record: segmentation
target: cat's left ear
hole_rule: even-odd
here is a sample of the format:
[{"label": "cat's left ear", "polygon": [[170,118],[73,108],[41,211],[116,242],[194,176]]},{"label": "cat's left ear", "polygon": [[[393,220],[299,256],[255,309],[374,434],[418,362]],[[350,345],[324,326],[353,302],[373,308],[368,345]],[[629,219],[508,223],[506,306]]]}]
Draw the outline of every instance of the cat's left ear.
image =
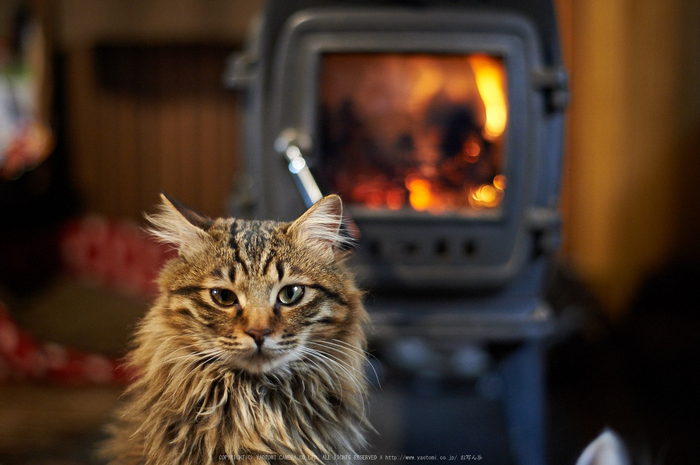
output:
[{"label": "cat's left ear", "polygon": [[302,216],[292,223],[288,232],[304,243],[325,260],[329,262],[335,260],[335,251],[346,245],[350,240],[341,233],[341,228],[343,220],[343,209],[341,197],[334,194],[323,198],[307,210]]},{"label": "cat's left ear", "polygon": [[161,194],[161,203],[159,210],[156,214],[146,216],[147,220],[154,226],[147,231],[163,242],[172,244],[176,246],[181,256],[188,257],[202,250],[213,239],[205,232],[213,224],[212,220],[197,213],[175,200],[170,198],[164,194]]}]

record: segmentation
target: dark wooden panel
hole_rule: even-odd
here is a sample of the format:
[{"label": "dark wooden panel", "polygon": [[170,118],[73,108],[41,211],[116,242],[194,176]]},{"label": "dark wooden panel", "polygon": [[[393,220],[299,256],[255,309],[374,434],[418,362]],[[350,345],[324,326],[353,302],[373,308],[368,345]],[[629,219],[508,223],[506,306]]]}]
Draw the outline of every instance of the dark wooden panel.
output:
[{"label": "dark wooden panel", "polygon": [[237,166],[238,136],[235,94],[223,88],[221,83],[225,62],[232,50],[230,46],[204,45],[142,46],[120,45],[104,45],[69,52],[67,60],[68,125],[71,163],[73,177],[89,211],[116,217],[140,219],[143,210],[151,211],[160,191],[164,191],[205,214],[214,216],[224,214],[225,200]]}]

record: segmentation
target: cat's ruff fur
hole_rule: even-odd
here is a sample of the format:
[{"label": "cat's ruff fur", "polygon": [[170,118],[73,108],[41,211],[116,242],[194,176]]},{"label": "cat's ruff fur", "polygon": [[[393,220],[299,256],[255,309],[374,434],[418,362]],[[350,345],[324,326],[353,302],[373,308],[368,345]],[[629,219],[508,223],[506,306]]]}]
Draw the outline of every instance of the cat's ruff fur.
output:
[{"label": "cat's ruff fur", "polygon": [[[99,451],[111,464],[188,464],[231,463],[264,464],[279,459],[291,464],[305,464],[336,459],[341,462],[364,447],[366,383],[363,373],[366,343],[363,328],[368,319],[353,279],[338,257],[342,204],[338,196],[330,196],[323,199],[292,224],[228,219],[209,220],[164,197],[160,212],[150,218],[155,236],[178,247],[180,256],[167,264],[159,277],[160,295],[138,328],[129,361],[141,374],[126,391],[124,403],[110,427],[110,438]],[[234,291],[237,303],[220,309],[210,296],[212,287]],[[275,300],[289,285],[299,285],[304,293],[297,304],[286,306]]]}]

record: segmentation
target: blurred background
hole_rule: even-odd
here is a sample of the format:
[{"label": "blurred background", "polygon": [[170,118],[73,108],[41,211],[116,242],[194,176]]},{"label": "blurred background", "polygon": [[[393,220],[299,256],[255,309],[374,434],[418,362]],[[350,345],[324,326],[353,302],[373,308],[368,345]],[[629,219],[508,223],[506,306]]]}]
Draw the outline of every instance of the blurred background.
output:
[{"label": "blurred background", "polygon": [[[210,217],[226,214],[241,166],[240,98],[221,84],[227,58],[240,49],[263,0],[3,0],[0,5],[0,105],[24,116],[21,130],[0,117],[0,236],[0,300],[27,341],[50,341],[80,351],[118,357],[126,351],[128,335],[147,307],[150,290],[126,285],[102,255],[104,279],[88,279],[95,267],[70,259],[75,241],[121,240],[126,249],[141,247],[136,229],[163,190]],[[553,305],[580,307],[586,318],[548,351],[549,448],[551,463],[574,463],[577,452],[606,425],[618,430],[638,456],[650,457],[653,463],[692,463],[700,451],[696,439],[700,429],[700,387],[694,376],[700,357],[700,188],[700,4],[692,0],[556,0],[565,64],[571,76],[562,195],[563,241],[557,264]],[[90,386],[17,377],[0,358],[0,463],[91,463],[89,446],[121,391],[119,383]],[[440,401],[439,390],[423,389],[425,409]],[[163,257],[138,255],[148,265],[160,263]],[[9,337],[0,324],[0,346]],[[392,430],[390,414],[381,420]]]}]

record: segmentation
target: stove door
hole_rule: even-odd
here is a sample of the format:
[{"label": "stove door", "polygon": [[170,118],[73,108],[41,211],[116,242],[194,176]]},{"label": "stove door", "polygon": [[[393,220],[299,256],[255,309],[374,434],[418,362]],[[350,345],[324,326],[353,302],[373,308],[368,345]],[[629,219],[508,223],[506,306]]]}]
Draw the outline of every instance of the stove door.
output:
[{"label": "stove door", "polygon": [[527,214],[534,205],[542,155],[543,121],[546,113],[542,91],[531,86],[530,75],[542,67],[533,26],[521,17],[439,9],[426,14],[410,10],[323,10],[302,11],[291,17],[277,43],[270,84],[271,96],[262,152],[266,167],[266,199],[274,217],[292,218],[305,208],[294,181],[273,142],[287,130],[301,136],[304,163],[324,194],[340,193],[360,231],[360,247],[353,264],[361,280],[375,287],[402,286],[458,289],[499,286],[512,280],[526,265],[534,245]]}]

